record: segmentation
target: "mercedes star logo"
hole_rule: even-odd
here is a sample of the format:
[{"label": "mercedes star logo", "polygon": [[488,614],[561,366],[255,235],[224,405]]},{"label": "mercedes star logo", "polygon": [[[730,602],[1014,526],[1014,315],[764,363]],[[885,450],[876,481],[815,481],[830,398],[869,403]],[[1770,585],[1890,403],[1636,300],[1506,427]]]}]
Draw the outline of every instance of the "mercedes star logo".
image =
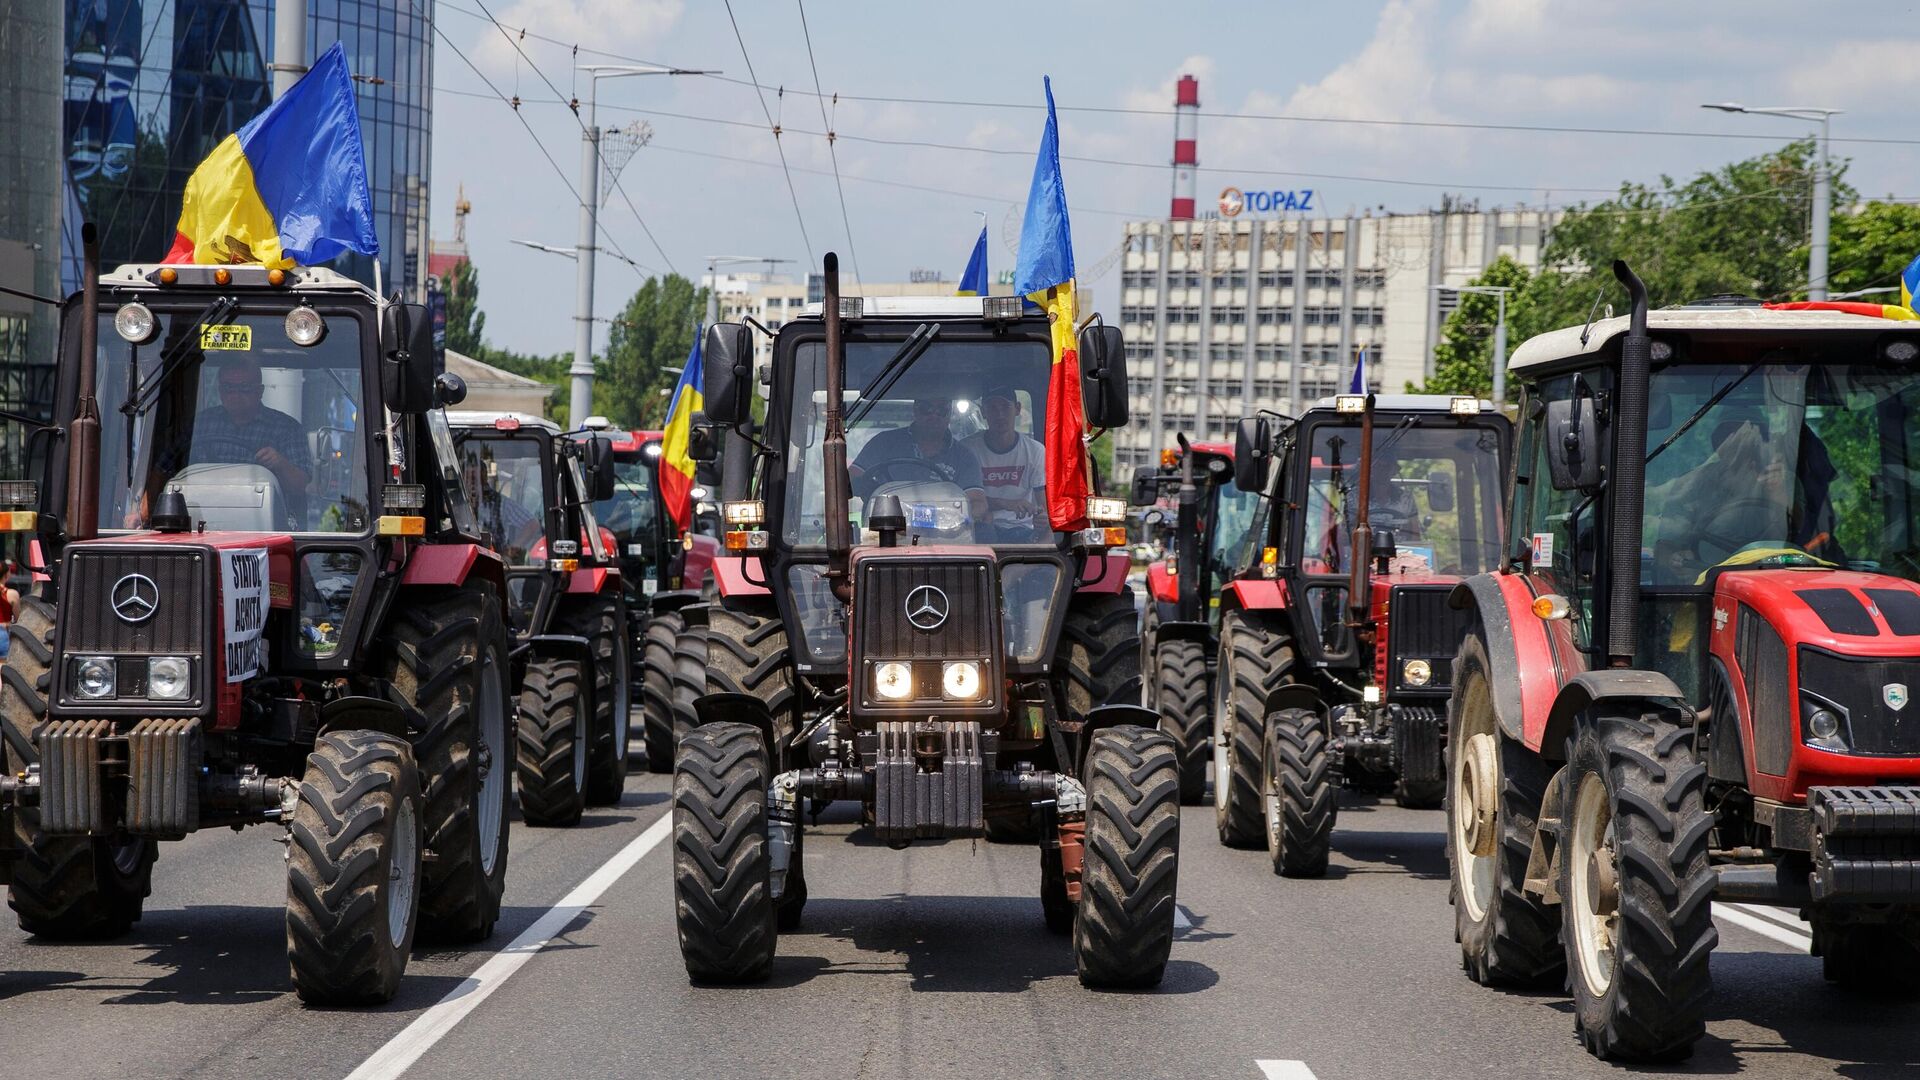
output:
[{"label": "mercedes star logo", "polygon": [[121,620],[130,624],[136,624],[146,621],[156,612],[159,598],[158,587],[152,579],[140,573],[132,573],[124,576],[115,583],[110,594],[112,608]]},{"label": "mercedes star logo", "polygon": [[949,616],[949,601],[947,596],[940,588],[930,585],[923,585],[915,588],[908,594],[904,606],[907,620],[915,627],[923,631],[933,631],[943,625]]}]

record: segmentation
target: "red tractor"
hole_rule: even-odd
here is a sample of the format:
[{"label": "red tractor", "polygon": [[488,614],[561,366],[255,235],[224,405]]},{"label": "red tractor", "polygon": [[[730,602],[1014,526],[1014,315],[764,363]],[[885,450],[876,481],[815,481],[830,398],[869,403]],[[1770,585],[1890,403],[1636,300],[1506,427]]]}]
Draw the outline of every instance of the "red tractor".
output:
[{"label": "red tractor", "polygon": [[1920,669],[1920,497],[1910,463],[1920,422],[1920,335],[1912,324],[1827,311],[1774,311],[1722,302],[1649,312],[1645,287],[1622,262],[1614,264],[1632,314],[1534,337],[1515,352],[1510,368],[1522,390],[1522,425],[1509,507],[1512,541],[1498,568],[1464,582],[1451,601],[1474,622],[1454,661],[1447,827],[1457,933],[1467,973],[1487,985],[1568,985],[1577,1031],[1592,1054],[1633,1061],[1684,1058],[1704,1031],[1716,898],[1798,907],[1830,981],[1911,989],[1920,978],[1920,730],[1903,724]]},{"label": "red tractor", "polygon": [[658,431],[624,431],[612,428],[601,418],[589,418],[587,436],[611,445],[617,479],[614,492],[594,503],[594,514],[612,534],[626,586],[635,662],[632,678],[644,721],[646,762],[650,772],[671,773],[676,737],[694,725],[693,700],[705,692],[704,608],[698,606],[713,588],[712,567],[720,549],[711,493],[701,486],[693,490],[694,528],[683,533],[665,507],[658,481],[663,434]]},{"label": "red tractor", "polygon": [[1468,621],[1447,607],[1447,597],[1458,580],[1498,565],[1501,552],[1500,491],[1510,443],[1510,424],[1488,404],[1467,396],[1345,395],[1317,405],[1275,431],[1265,416],[1240,421],[1233,456],[1234,485],[1242,492],[1260,492],[1259,507],[1236,536],[1221,528],[1210,545],[1230,578],[1219,592],[1219,646],[1213,686],[1213,751],[1216,822],[1220,841],[1234,847],[1266,847],[1277,874],[1316,877],[1326,871],[1340,787],[1394,795],[1404,807],[1437,807],[1443,792],[1444,703],[1450,683],[1450,661]]},{"label": "red tractor", "polygon": [[[1081,982],[1094,987],[1150,987],[1161,980],[1172,943],[1179,828],[1177,774],[1172,745],[1139,702],[1137,613],[1128,588],[1124,499],[1086,499],[1087,530],[1054,532],[1047,509],[1044,422],[1054,371],[1049,320],[1024,311],[1022,297],[840,297],[834,256],[827,256],[821,307],[784,323],[775,338],[757,490],[724,492],[725,555],[715,566],[721,600],[708,614],[707,693],[697,701],[699,725],[679,739],[674,787],[675,890],[681,953],[694,981],[753,982],[769,977],[779,930],[797,928],[808,893],[801,807],[810,801],[857,800],[877,841],[898,849],[921,840],[983,837],[996,821],[1035,844],[1040,914],[1050,930],[1071,936]],[[729,427],[749,420],[753,352],[745,325],[710,327],[703,351],[707,417]],[[1090,326],[1078,336],[1088,423],[1103,429],[1126,422],[1125,350],[1117,326]]]},{"label": "red tractor", "polygon": [[127,266],[99,276],[89,246],[84,291],[64,305],[55,411],[40,481],[0,484],[8,527],[34,533],[45,582],[17,611],[0,697],[12,822],[9,901],[25,931],[47,938],[100,939],[122,934],[140,916],[159,842],[201,830],[266,823],[287,835],[287,950],[295,991],[309,1003],[379,1003],[395,995],[414,939],[477,942],[493,931],[505,882],[511,719],[504,566],[483,544],[463,493],[443,406],[465,395],[457,377],[435,374],[425,309],[385,302],[363,286],[323,269],[270,270],[257,266]]},{"label": "red tractor", "polygon": [[[1144,465],[1134,475],[1130,503],[1149,508],[1146,518],[1169,554],[1149,565],[1141,645],[1144,704],[1161,715],[1160,728],[1174,740],[1180,762],[1181,802],[1200,805],[1206,798],[1206,767],[1212,759],[1212,688],[1222,610],[1220,592],[1239,574],[1258,571],[1246,559],[1261,492],[1242,490],[1233,483],[1233,451],[1229,444],[1190,443],[1181,435],[1178,450],[1163,452],[1160,469]],[[1170,515],[1162,505],[1171,490],[1173,502]]]},{"label": "red tractor", "polygon": [[578,823],[586,806],[616,804],[623,794],[627,770],[631,701],[629,682],[631,642],[623,580],[612,535],[596,521],[590,502],[597,496],[610,495],[617,480],[611,447],[605,441],[568,438],[551,420],[522,414],[461,411],[448,413],[460,455],[461,474],[484,539],[505,560],[518,701],[516,769],[522,817],[533,826],[563,826]]}]

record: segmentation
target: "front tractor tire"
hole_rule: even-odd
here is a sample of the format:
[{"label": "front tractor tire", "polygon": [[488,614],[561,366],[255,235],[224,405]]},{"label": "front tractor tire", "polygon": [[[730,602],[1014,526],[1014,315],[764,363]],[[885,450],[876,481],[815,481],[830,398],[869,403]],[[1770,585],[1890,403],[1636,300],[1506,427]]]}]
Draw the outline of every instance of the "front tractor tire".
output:
[{"label": "front tractor tire", "polygon": [[[13,864],[8,900],[23,931],[50,940],[104,940],[124,935],[141,916],[144,899],[150,894],[152,869],[157,849],[152,840],[127,837],[44,836],[39,833],[37,808],[19,806],[10,814],[18,857]],[[4,761],[8,774],[19,776],[41,760],[33,736],[46,715],[55,624],[55,606],[39,596],[24,596],[11,626],[12,649],[0,670],[0,729],[4,735]]]},{"label": "front tractor tire", "polygon": [[592,658],[590,678],[586,803],[596,806],[617,804],[624,795],[631,727],[631,700],[628,626],[624,598],[611,592],[562,604],[556,623],[557,632],[586,638]]},{"label": "front tractor tire", "polygon": [[643,641],[641,698],[647,768],[652,773],[671,773],[674,768],[675,746],[683,728],[677,724],[674,703],[674,686],[675,650],[678,640],[688,632],[685,618],[678,610],[652,617],[646,624]]},{"label": "front tractor tire", "polygon": [[424,601],[403,599],[376,644],[369,671],[390,686],[415,728],[414,755],[422,774],[424,843],[427,851],[420,898],[419,937],[431,942],[472,943],[489,937],[499,914],[508,858],[506,802],[512,775],[513,738],[506,633],[495,594],[484,589],[445,593]]},{"label": "front tractor tire", "polygon": [[421,793],[411,748],[404,740],[374,731],[334,731],[321,736],[308,758],[288,836],[287,951],[294,989],[303,1002],[324,1006],[381,1005],[396,996],[416,931],[422,862]]},{"label": "front tractor tire", "polygon": [[1213,705],[1213,755],[1216,828],[1221,844],[1232,848],[1257,849],[1265,845],[1263,778],[1266,701],[1273,691],[1292,680],[1296,657],[1290,635],[1277,626],[1234,611],[1223,617]]},{"label": "front tractor tire", "polygon": [[1307,709],[1280,710],[1265,719],[1267,724],[1262,791],[1267,848],[1274,873],[1287,877],[1314,878],[1325,876],[1329,862],[1331,839],[1337,813],[1338,788],[1327,725],[1319,714]]},{"label": "front tractor tire", "polygon": [[680,739],[673,788],[672,832],[677,926],[683,959],[690,981],[697,983],[734,984],[764,981],[770,974],[777,941],[776,910],[771,888],[766,796],[770,765],[764,738],[754,726],[734,723],[717,723],[696,728]]},{"label": "front tractor tire", "polygon": [[1212,754],[1209,740],[1208,675],[1203,644],[1190,638],[1159,641],[1154,650],[1153,674],[1155,707],[1161,717],[1160,728],[1174,741],[1179,768],[1181,803],[1191,805],[1204,803],[1206,768]]},{"label": "front tractor tire", "polygon": [[1170,952],[1175,922],[1179,827],[1178,761],[1173,741],[1160,731],[1124,724],[1095,733],[1088,755],[1086,838],[1080,897],[1073,925],[1073,950],[1081,984],[1096,989],[1144,989],[1160,983]]},{"label": "front tractor tire", "polygon": [[1501,731],[1493,710],[1491,669],[1484,640],[1473,634],[1464,641],[1455,663],[1456,676],[1449,708],[1454,730],[1446,748],[1449,782],[1446,800],[1447,847],[1456,929],[1464,970],[1475,982],[1490,986],[1541,988],[1557,983],[1565,967],[1556,914],[1524,887],[1535,829],[1552,771],[1543,760]]},{"label": "front tractor tire", "polygon": [[586,802],[589,771],[590,714],[585,674],[578,660],[542,657],[529,661],[519,699],[516,739],[516,777],[522,817],[528,825],[536,827],[567,827],[580,822]]},{"label": "front tractor tire", "polygon": [[797,697],[793,671],[794,665],[787,633],[780,618],[754,616],[715,606],[709,612],[706,633],[705,693],[743,693],[759,699],[772,718],[775,744],[769,750],[772,765],[779,765],[785,745],[795,732]]},{"label": "front tractor tire", "polygon": [[1686,1058],[1704,1031],[1705,1010],[1711,989],[1709,960],[1717,939],[1710,906],[1717,879],[1709,863],[1708,837],[1714,820],[1704,807],[1706,768],[1694,755],[1694,728],[1674,711],[1633,705],[1616,710],[1604,704],[1582,719],[1567,766],[1566,810],[1558,884],[1562,902],[1562,931],[1577,1028],[1587,1049],[1597,1057],[1630,1061],[1671,1061]]}]

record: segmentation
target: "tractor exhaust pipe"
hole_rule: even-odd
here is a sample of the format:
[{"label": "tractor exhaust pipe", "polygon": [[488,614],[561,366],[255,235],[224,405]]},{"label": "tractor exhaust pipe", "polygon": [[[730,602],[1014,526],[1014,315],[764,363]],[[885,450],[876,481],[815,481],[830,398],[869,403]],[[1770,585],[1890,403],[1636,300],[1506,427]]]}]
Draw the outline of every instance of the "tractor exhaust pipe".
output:
[{"label": "tractor exhaust pipe", "polygon": [[97,228],[89,221],[82,226],[83,256],[83,282],[79,334],[78,400],[75,418],[69,428],[67,531],[70,541],[92,540],[98,535],[99,469],[101,426],[96,390],[100,268]]},{"label": "tractor exhaust pipe", "polygon": [[841,604],[851,603],[853,590],[850,575],[851,538],[849,528],[850,495],[843,397],[845,355],[840,309],[840,290],[837,254],[828,252],[823,263],[824,292],[822,309],[827,357],[826,394],[823,443],[825,532],[828,555],[827,577],[834,596]]},{"label": "tractor exhaust pipe", "polygon": [[1194,455],[1189,441],[1183,432],[1176,435],[1182,455],[1181,481],[1176,493],[1176,616],[1179,621],[1194,622],[1201,618],[1200,591],[1205,581],[1200,568],[1199,505],[1198,489],[1194,482]]},{"label": "tractor exhaust pipe", "polygon": [[1644,500],[1647,425],[1652,341],[1647,333],[1648,297],[1646,287],[1623,259],[1613,262],[1614,275],[1628,291],[1631,306],[1628,332],[1621,342],[1620,376],[1612,411],[1615,421],[1614,455],[1609,476],[1611,528],[1607,599],[1607,651],[1609,667],[1631,667],[1637,648]]},{"label": "tractor exhaust pipe", "polygon": [[1357,635],[1364,637],[1369,621],[1371,605],[1371,588],[1370,579],[1373,556],[1373,538],[1370,524],[1371,468],[1373,460],[1375,397],[1370,391],[1366,396],[1362,415],[1360,447],[1358,452],[1357,517],[1351,540],[1349,598],[1350,625]]}]

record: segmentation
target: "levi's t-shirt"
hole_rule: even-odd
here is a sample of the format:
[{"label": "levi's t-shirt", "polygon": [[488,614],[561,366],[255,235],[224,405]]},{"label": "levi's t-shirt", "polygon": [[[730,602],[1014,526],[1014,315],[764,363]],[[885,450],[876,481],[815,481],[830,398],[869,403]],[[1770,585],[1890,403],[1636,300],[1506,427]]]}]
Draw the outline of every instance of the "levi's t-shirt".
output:
[{"label": "levi's t-shirt", "polygon": [[985,493],[989,499],[1026,499],[1042,511],[1031,517],[1023,517],[1012,511],[996,510],[992,512],[993,523],[1001,538],[1024,537],[1044,528],[1044,449],[1039,442],[1023,434],[1017,434],[1011,448],[1001,451],[991,448],[987,432],[980,432],[963,440],[962,445],[971,452],[980,464]]}]

